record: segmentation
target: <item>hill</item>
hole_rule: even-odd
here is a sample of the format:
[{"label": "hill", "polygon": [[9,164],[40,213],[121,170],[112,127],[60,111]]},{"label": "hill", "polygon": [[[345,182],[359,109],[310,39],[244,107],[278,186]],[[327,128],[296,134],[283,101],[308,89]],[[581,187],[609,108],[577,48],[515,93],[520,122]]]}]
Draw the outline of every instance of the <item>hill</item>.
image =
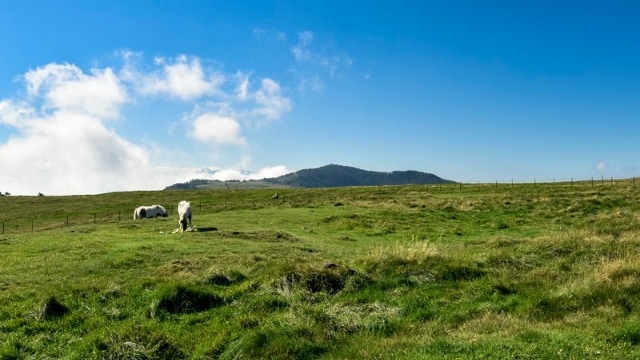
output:
[{"label": "hill", "polygon": [[[413,185],[381,187],[290,189],[274,200],[270,189],[236,190],[143,191],[69,196],[0,196],[0,359],[399,359],[640,359],[640,191],[635,181],[630,181],[517,184]],[[173,233],[178,224],[175,205],[184,198],[193,203],[195,231]],[[130,212],[140,203],[161,204],[169,210],[171,217],[133,220]]]},{"label": "hill", "polygon": [[381,172],[369,171],[346,166],[332,164],[317,168],[301,170],[275,178],[259,180],[241,181],[194,180],[184,183],[180,183],[169,186],[164,190],[194,189],[245,188],[263,188],[267,187],[274,188],[285,187],[312,188],[358,186],[404,185],[413,184],[438,184],[455,183],[452,181],[443,179],[433,174],[410,170],[406,171]]},{"label": "hill", "polygon": [[263,180],[275,184],[306,188],[336,187],[351,186],[405,185],[412,184],[430,184],[453,183],[453,181],[443,179],[435,175],[411,170],[409,171],[379,172],[363,170],[352,167],[331,164],[319,168],[311,169],[304,169],[293,173],[270,179]]}]

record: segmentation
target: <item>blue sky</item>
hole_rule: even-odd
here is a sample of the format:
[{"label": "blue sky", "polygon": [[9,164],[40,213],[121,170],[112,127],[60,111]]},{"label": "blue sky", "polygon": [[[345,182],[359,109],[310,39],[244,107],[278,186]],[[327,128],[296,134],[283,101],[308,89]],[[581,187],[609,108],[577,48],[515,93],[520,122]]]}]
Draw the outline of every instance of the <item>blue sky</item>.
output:
[{"label": "blue sky", "polygon": [[333,163],[377,171],[418,170],[461,182],[522,182],[640,176],[639,142],[640,113],[640,3],[632,1],[199,1],[43,1],[0,2],[0,169],[0,191],[16,194],[88,194],[115,191],[156,189],[195,178],[228,179],[258,179]]}]

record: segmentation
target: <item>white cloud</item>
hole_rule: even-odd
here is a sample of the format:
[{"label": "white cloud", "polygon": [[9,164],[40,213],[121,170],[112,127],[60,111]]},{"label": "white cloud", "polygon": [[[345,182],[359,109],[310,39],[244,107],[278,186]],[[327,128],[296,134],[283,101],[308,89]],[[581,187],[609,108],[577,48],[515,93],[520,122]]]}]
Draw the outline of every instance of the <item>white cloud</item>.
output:
[{"label": "white cloud", "polygon": [[315,36],[313,32],[309,31],[298,32],[298,42],[291,49],[291,53],[298,62],[315,66],[329,73],[331,77],[337,76],[342,71],[350,69],[355,61],[347,55],[338,52],[334,50],[332,44],[326,44],[322,46],[322,53],[314,48]]},{"label": "white cloud", "polygon": [[595,169],[600,172],[601,172],[607,169],[608,167],[608,163],[605,161],[601,161],[597,163],[596,162]]},{"label": "white cloud", "polygon": [[212,69],[207,69],[203,68],[199,58],[181,55],[174,61],[160,57],[155,59],[155,64],[162,68],[157,73],[142,75],[140,90],[143,94],[153,94],[151,95],[163,94],[184,100],[192,100],[207,95],[214,95],[219,91],[219,87],[225,82],[225,75]]},{"label": "white cloud", "polygon": [[240,168],[214,169],[210,168],[197,170],[191,173],[189,178],[181,182],[185,182],[192,179],[204,179],[225,181],[230,180],[261,180],[261,179],[278,177],[293,172],[283,165],[277,165],[279,166],[268,167],[264,167],[255,172],[249,172]]},{"label": "white cloud", "polygon": [[321,93],[324,89],[325,84],[323,80],[319,76],[315,75],[311,76],[306,76],[300,72],[295,70],[290,70],[291,73],[296,77],[298,85],[297,86],[298,93],[305,94],[310,91],[316,93]]},{"label": "white cloud", "polygon": [[49,64],[26,73],[23,77],[28,96],[25,100],[17,101],[7,99],[0,101],[0,122],[17,130],[6,142],[0,145],[0,167],[4,170],[0,175],[0,184],[9,188],[11,193],[26,194],[41,192],[52,194],[77,193],[92,193],[128,189],[144,188],[145,171],[148,167],[148,155],[144,149],[125,140],[106,127],[104,121],[119,117],[121,107],[128,99],[125,88],[111,69],[93,69],[87,74],[74,65],[66,64]]},{"label": "white cloud", "polygon": [[269,30],[261,28],[253,28],[252,33],[254,38],[259,41],[271,41],[282,42],[286,41],[287,37],[284,32]]},{"label": "white cloud", "polygon": [[90,74],[85,74],[76,66],[68,64],[49,64],[26,73],[24,77],[29,95],[37,98],[42,97],[44,101],[43,108],[70,111],[95,116],[105,119],[118,118],[120,106],[127,101],[128,97],[124,87],[110,68],[102,69],[92,69]]},{"label": "white cloud", "polygon": [[[285,166],[265,167],[254,173],[234,168],[218,170],[214,173],[204,173],[179,165],[185,162],[186,147],[192,152],[194,144],[205,143],[219,152],[224,145],[224,151],[237,152],[242,168],[249,168],[248,140],[243,133],[244,128],[262,125],[280,117],[291,109],[291,102],[278,82],[270,78],[252,79],[251,71],[239,71],[234,74],[223,74],[197,57],[178,56],[175,60],[159,58],[152,64],[145,64],[143,54],[122,50],[117,56],[124,62],[121,68],[97,67],[84,71],[75,65],[51,63],[26,72],[23,77],[25,89],[23,98],[0,99],[0,124],[10,129],[8,140],[0,144],[0,190],[25,195],[41,193],[49,195],[102,193],[112,191],[161,189],[173,183],[214,176],[222,180],[234,179],[245,180],[277,176],[289,172]],[[192,108],[191,115],[185,117],[182,111],[167,115],[173,123],[186,122],[186,131],[168,136],[173,143],[159,145],[159,141],[138,132],[149,125],[143,106],[154,106],[156,101],[170,103],[174,98],[183,106]],[[130,122],[139,122],[133,127],[139,131],[128,138],[119,132]],[[107,126],[114,119],[120,119],[115,129]],[[174,148],[171,156],[166,156],[168,148]],[[165,131],[170,132],[167,120]],[[133,114],[126,112],[133,108]]]},{"label": "white cloud", "polygon": [[[213,119],[200,120],[201,124],[197,128],[193,122],[204,113],[221,118],[231,118],[240,128],[240,124],[252,128],[263,126],[291,111],[292,105],[290,99],[284,95],[280,84],[273,79],[265,78],[259,80],[259,85],[256,89],[247,73],[238,73],[233,77],[237,83],[235,88],[227,96],[221,97],[220,101],[213,101],[206,103],[203,110],[199,107],[193,112],[197,115],[191,115],[186,121],[192,124],[188,133],[190,137],[201,141],[212,140],[215,145],[222,143],[244,145],[245,141],[221,141],[221,136],[227,139],[240,139],[240,136],[231,136],[239,133],[241,129],[232,133],[228,132],[217,136],[211,134],[210,126],[205,126],[213,123]],[[232,123],[226,120],[225,125],[229,125]],[[225,129],[230,130],[230,126],[224,126]],[[197,133],[202,130],[202,134]]]},{"label": "white cloud", "polygon": [[312,59],[315,55],[309,50],[309,46],[313,43],[314,36],[313,32],[309,31],[298,32],[298,42],[291,50],[291,51],[295,58],[299,61],[308,61]]},{"label": "white cloud", "polygon": [[212,142],[218,145],[228,144],[237,145],[246,145],[246,139],[242,136],[240,124],[233,118],[221,116],[211,113],[206,113],[197,116],[192,122],[190,127],[187,132],[190,137],[196,140],[207,143]]},{"label": "white cloud", "polygon": [[34,116],[33,113],[33,109],[30,108],[28,104],[24,102],[17,104],[10,100],[2,100],[0,103],[0,123],[13,127],[19,128],[24,126],[27,121]]},{"label": "white cloud", "polygon": [[236,180],[242,181],[257,180],[281,176],[293,172],[283,165],[276,165],[278,166],[260,168],[259,170],[254,172],[235,167],[225,168],[214,167],[198,168],[170,167],[159,167],[155,168],[155,177],[158,183],[164,184],[162,188],[174,184],[187,182],[194,179],[217,180],[221,181]]},{"label": "white cloud", "polygon": [[287,112],[291,110],[291,103],[289,99],[283,96],[279,84],[271,79],[266,78],[261,80],[261,85],[254,95],[255,101],[260,106],[253,111],[253,116],[261,116],[269,120],[277,119]]},{"label": "white cloud", "polygon": [[19,135],[11,137],[8,141],[0,146],[0,168],[5,169],[0,176],[0,183],[7,187],[10,192],[20,194],[32,194],[42,192],[47,194],[94,193],[119,190],[131,190],[145,188],[146,170],[148,166],[148,155],[144,149],[124,140],[108,129],[98,120],[85,115],[66,112],[57,112],[50,117],[30,120]]},{"label": "white cloud", "polygon": [[288,169],[283,165],[271,167],[264,167],[260,169],[252,176],[256,179],[273,178],[288,174],[292,172],[292,171]]},{"label": "white cloud", "polygon": [[330,57],[324,57],[320,59],[320,63],[329,73],[332,77],[338,75],[339,71],[343,69],[349,69],[353,64],[353,59],[345,55],[334,55]]},{"label": "white cloud", "polygon": [[235,91],[237,96],[240,101],[246,101],[249,97],[249,75],[241,72],[236,73],[236,77],[238,84]]}]

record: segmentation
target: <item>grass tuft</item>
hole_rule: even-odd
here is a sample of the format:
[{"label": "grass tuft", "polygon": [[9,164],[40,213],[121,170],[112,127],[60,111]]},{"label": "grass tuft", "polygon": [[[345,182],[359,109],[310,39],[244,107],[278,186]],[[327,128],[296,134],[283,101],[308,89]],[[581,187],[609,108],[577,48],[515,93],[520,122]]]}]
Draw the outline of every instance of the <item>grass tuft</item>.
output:
[{"label": "grass tuft", "polygon": [[53,296],[48,297],[44,304],[40,308],[38,317],[41,319],[49,320],[62,317],[68,314],[70,311],[68,307],[61,303]]},{"label": "grass tuft", "polygon": [[179,285],[165,290],[158,301],[154,313],[159,312],[164,312],[172,314],[182,314],[206,311],[222,305],[226,304],[226,300],[221,296],[195,288],[182,285]]},{"label": "grass tuft", "polygon": [[97,344],[95,350],[100,359],[129,359],[152,360],[169,360],[173,359],[178,360],[187,358],[184,352],[177,347],[165,336],[161,333],[139,326],[133,326],[120,332],[109,335]]}]

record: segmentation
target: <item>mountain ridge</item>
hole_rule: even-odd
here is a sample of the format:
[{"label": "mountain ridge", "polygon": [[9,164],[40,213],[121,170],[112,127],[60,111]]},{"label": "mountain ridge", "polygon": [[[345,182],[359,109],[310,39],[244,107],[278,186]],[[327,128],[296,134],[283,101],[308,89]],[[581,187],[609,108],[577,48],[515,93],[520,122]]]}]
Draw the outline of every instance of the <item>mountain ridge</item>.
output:
[{"label": "mountain ridge", "polygon": [[199,189],[229,187],[230,183],[236,187],[250,188],[255,187],[285,187],[308,188],[359,186],[403,185],[412,184],[439,184],[456,183],[453,181],[444,179],[430,173],[411,170],[384,172],[371,171],[343,165],[330,164],[320,167],[300,170],[274,178],[266,178],[261,180],[233,181],[207,180],[195,179],[185,183],[179,183],[166,187],[165,190],[186,189]]}]

